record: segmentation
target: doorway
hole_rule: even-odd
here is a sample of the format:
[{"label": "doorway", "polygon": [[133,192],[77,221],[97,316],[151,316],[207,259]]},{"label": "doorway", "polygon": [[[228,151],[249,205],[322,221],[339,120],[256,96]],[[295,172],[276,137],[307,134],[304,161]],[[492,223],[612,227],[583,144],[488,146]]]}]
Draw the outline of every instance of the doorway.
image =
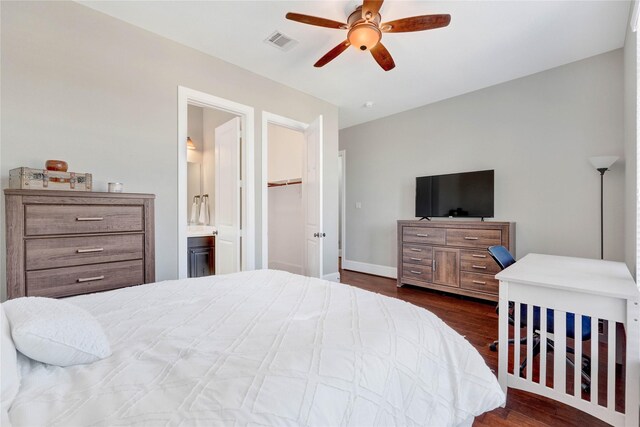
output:
[{"label": "doorway", "polygon": [[[213,225],[217,230],[215,249],[216,274],[255,269],[255,205],[253,180],[254,174],[254,108],[183,87],[178,87],[178,278],[188,278],[188,246],[189,224],[194,217],[192,213],[195,191],[189,191],[188,181],[196,182],[194,170],[200,170],[200,195],[208,194],[208,204],[204,204],[204,211],[201,197],[197,209],[196,222],[209,222],[200,226]],[[196,115],[199,107],[203,113],[201,167],[189,167],[189,159],[199,158],[188,152],[197,151],[188,149],[187,137],[191,137],[191,145],[196,143],[189,134],[189,109]],[[207,158],[204,150],[205,140],[208,142]],[[209,217],[207,221],[207,206],[209,210]],[[205,163],[209,166],[205,172]]]},{"label": "doorway", "polygon": [[237,185],[232,185],[240,180],[240,116],[217,109],[188,104],[187,170],[187,191],[188,225],[187,229],[188,265],[188,277],[197,277],[235,272],[240,271],[241,247],[240,235],[241,229],[240,193]]},{"label": "doorway", "polygon": [[269,142],[267,151],[268,177],[267,189],[268,199],[267,203],[268,227],[268,268],[286,271],[297,274],[305,274],[304,257],[304,207],[302,195],[302,185],[303,151],[305,140],[303,132],[274,124],[269,122],[267,138]]},{"label": "doorway", "polygon": [[[324,236],[322,229],[322,116],[308,124],[263,111],[262,127],[262,267],[283,269],[313,277],[322,277],[322,240]],[[288,150],[297,153],[292,156],[282,156],[288,166],[278,171],[271,170],[278,167],[276,162],[271,162],[278,146],[286,146],[291,144]],[[285,213],[295,222],[287,230],[287,222],[282,218],[273,217]],[[289,261],[282,261],[284,255]],[[276,253],[269,256],[273,249]],[[293,229],[300,230],[293,233]]]},{"label": "doorway", "polygon": [[346,224],[346,150],[339,150],[339,163],[338,161],[339,174],[338,180],[339,184],[339,206],[338,213],[339,217],[338,222],[338,231],[339,235],[338,240],[339,267],[341,267],[342,260],[346,258],[345,244]]}]

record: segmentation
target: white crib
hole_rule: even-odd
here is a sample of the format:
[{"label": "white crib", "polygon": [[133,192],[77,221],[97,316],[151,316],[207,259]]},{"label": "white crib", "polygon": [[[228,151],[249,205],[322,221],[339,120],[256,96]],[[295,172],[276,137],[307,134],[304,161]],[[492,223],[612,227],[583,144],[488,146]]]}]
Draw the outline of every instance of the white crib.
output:
[{"label": "white crib", "polygon": [[[545,396],[577,408],[615,426],[639,426],[640,400],[640,358],[639,295],[638,288],[624,263],[607,261],[534,254],[530,254],[495,276],[500,280],[499,311],[499,381],[506,394],[508,386]],[[510,302],[513,319],[520,319],[524,303],[528,308],[526,313],[527,325],[534,325],[534,308],[540,308],[540,328],[510,328],[509,321]],[[566,313],[575,313],[575,339],[567,338]],[[588,342],[582,342],[582,315],[589,318],[592,334]],[[547,333],[547,310],[554,310],[554,334]],[[533,343],[539,340],[540,356],[533,357]],[[521,375],[519,366],[525,356],[527,361],[524,371]],[[512,346],[506,345],[511,335],[517,344]],[[567,347],[576,350],[573,356],[567,354]],[[517,345],[521,338],[526,338],[526,344]],[[567,361],[567,355],[570,361],[581,361],[573,364]],[[616,375],[617,361],[619,370]],[[585,362],[583,375],[583,357]]]}]

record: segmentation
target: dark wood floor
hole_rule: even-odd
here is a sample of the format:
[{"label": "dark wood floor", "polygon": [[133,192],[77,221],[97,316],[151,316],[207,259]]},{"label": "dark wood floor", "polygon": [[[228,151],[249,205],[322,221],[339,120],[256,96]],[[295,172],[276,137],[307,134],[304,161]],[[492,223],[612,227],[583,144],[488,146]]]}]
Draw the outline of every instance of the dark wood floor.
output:
[{"label": "dark wood floor", "polygon": [[[476,300],[439,293],[417,287],[405,286],[397,288],[396,280],[344,270],[340,271],[341,282],[388,296],[398,298],[427,309],[438,316],[456,331],[465,337],[479,352],[484,358],[488,366],[495,372],[497,368],[497,353],[489,351],[488,344],[497,338],[498,320],[495,310],[495,303],[484,303]],[[569,406],[529,393],[509,389],[506,408],[500,408],[477,417],[474,427],[494,426],[607,426],[608,424]]]}]

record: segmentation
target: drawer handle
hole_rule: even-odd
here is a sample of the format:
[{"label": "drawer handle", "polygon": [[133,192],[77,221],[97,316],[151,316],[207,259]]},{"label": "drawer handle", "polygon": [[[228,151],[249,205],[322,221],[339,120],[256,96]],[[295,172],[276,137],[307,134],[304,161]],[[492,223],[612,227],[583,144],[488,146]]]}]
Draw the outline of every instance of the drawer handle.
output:
[{"label": "drawer handle", "polygon": [[416,236],[421,237],[426,237],[430,236],[428,234],[418,233],[417,232]]},{"label": "drawer handle", "polygon": [[486,255],[476,254],[472,254],[472,257],[477,258],[487,258],[487,256]]},{"label": "drawer handle", "polygon": [[410,270],[410,272],[414,274],[418,274],[420,275],[423,273],[420,271]]},{"label": "drawer handle", "polygon": [[476,237],[466,236],[463,238],[466,240],[477,240],[480,238]]},{"label": "drawer handle", "polygon": [[422,252],[422,250],[420,249],[414,248],[410,248],[410,251],[417,252]]},{"label": "drawer handle", "polygon": [[479,269],[481,269],[486,270],[487,268],[486,266],[472,265],[472,268]]},{"label": "drawer handle", "polygon": [[410,260],[417,261],[421,261],[422,259],[420,258],[410,257]]},{"label": "drawer handle", "polygon": [[471,281],[475,284],[486,285],[486,282],[484,281],[473,280]]},{"label": "drawer handle", "polygon": [[86,278],[78,278],[77,281],[78,283],[94,281],[101,280],[102,280],[106,277],[103,275],[99,276],[92,277]]},{"label": "drawer handle", "polygon": [[76,220],[79,221],[101,221],[105,219],[102,217],[77,217]]},{"label": "drawer handle", "polygon": [[77,249],[77,253],[81,254],[82,253],[89,253],[100,252],[104,251],[104,248],[89,248],[87,249]]}]

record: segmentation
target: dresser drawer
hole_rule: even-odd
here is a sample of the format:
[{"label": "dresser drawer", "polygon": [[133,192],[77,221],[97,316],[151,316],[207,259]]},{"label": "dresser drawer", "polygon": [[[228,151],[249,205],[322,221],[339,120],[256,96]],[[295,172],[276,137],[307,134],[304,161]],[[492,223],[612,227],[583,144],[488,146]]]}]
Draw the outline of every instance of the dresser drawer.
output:
[{"label": "dresser drawer", "polygon": [[501,271],[500,268],[487,251],[478,251],[460,250],[461,258],[461,270],[471,272],[490,273],[495,274]]},{"label": "dresser drawer", "polygon": [[417,243],[438,244],[445,244],[445,230],[441,229],[416,227],[403,227],[403,242]]},{"label": "dresser drawer", "polygon": [[124,286],[140,284],[144,283],[144,269],[142,260],[110,263],[32,271],[26,273],[26,296],[37,296],[58,297],[89,293],[124,287]]},{"label": "dresser drawer", "polygon": [[25,234],[28,236],[64,234],[98,233],[111,232],[136,231],[144,231],[143,206],[83,205],[25,205]]},{"label": "dresser drawer", "polygon": [[407,244],[403,244],[402,248],[404,253],[402,255],[403,259],[403,263],[430,266],[432,265],[432,247],[428,246]]},{"label": "dresser drawer", "polygon": [[462,229],[447,229],[446,234],[446,244],[453,246],[477,247],[486,248],[490,246],[499,245],[501,244],[501,230]]},{"label": "dresser drawer", "polygon": [[424,266],[408,264],[403,264],[403,269],[402,274],[403,278],[408,278],[421,281],[428,282],[432,281],[432,266]]},{"label": "dresser drawer", "polygon": [[497,295],[499,291],[499,282],[493,275],[489,274],[475,273],[462,271],[460,274],[461,288]]},{"label": "dresser drawer", "polygon": [[126,234],[124,235],[111,235],[84,237],[47,238],[30,239],[25,241],[25,248],[26,270],[32,270],[83,265],[128,260],[142,259],[144,252],[144,234]]}]

